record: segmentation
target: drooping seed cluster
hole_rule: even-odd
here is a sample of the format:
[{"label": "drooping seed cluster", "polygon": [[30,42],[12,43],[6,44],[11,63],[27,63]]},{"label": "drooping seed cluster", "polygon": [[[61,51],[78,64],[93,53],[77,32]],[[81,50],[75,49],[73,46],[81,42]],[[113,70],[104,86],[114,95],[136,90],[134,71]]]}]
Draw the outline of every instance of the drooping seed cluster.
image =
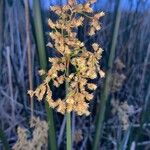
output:
[{"label": "drooping seed cluster", "polygon": [[48,137],[48,125],[46,121],[43,121],[38,118],[34,117],[31,120],[30,125],[30,129],[33,129],[31,130],[26,129],[28,128],[19,127],[17,128],[18,138],[18,139],[14,145],[12,149],[13,150],[35,150],[35,149],[39,150],[43,149],[41,150],[46,150],[48,147],[47,143]]},{"label": "drooping seed cluster", "polygon": [[[59,57],[49,58],[49,62],[53,65],[46,73],[43,69],[39,71],[40,75],[44,75],[45,78],[42,84],[38,86],[35,91],[28,91],[31,97],[35,95],[40,102],[43,98],[45,96],[48,103],[50,107],[58,109],[56,110],[63,114],[74,111],[79,115],[89,115],[88,106],[89,108],[89,101],[93,99],[93,92],[97,87],[96,85],[89,82],[93,79],[100,77],[104,77],[104,72],[100,69],[99,60],[101,59],[102,51],[103,51],[97,43],[93,43],[91,51],[86,48],[83,42],[80,41],[77,37],[77,28],[83,25],[86,18],[89,22],[89,33],[88,31],[89,36],[95,35],[96,31],[102,29],[100,25],[99,20],[105,14],[102,12],[94,14],[93,10],[92,10],[91,6],[96,0],[89,0],[83,4],[77,4],[75,0],[68,0],[68,3],[64,6],[54,6],[50,9],[57,15],[57,19],[54,21],[50,19],[48,21],[49,26],[52,30],[49,35],[53,41],[46,44],[50,47],[55,50],[60,54]],[[62,99],[53,100],[52,95],[52,91],[50,88],[49,84],[50,80],[53,84],[53,85],[59,88],[60,85],[66,83],[66,98]]]}]

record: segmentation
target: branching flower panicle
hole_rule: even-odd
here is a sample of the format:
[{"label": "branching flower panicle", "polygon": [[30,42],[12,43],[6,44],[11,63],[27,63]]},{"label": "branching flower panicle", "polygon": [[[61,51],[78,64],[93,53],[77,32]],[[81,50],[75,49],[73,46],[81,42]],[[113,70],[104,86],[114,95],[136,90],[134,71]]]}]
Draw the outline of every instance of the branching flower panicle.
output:
[{"label": "branching flower panicle", "polygon": [[[49,42],[47,45],[56,50],[60,54],[59,57],[49,58],[49,62],[53,65],[46,73],[44,70],[40,70],[39,74],[45,76],[45,79],[41,85],[39,85],[35,91],[28,91],[31,97],[35,95],[40,102],[45,96],[50,107],[58,109],[56,110],[63,114],[74,111],[79,115],[89,115],[90,113],[88,110],[89,105],[89,101],[93,99],[93,91],[98,87],[94,83],[90,83],[91,80],[100,77],[104,77],[104,72],[100,68],[99,61],[102,55],[102,48],[96,43],[92,43],[92,52],[85,47],[84,43],[77,38],[77,34],[76,29],[84,24],[84,20],[87,19],[89,22],[89,33],[88,31],[89,36],[95,35],[96,31],[102,29],[100,25],[99,20],[105,14],[102,12],[94,14],[93,10],[91,6],[96,0],[89,0],[83,4],[77,4],[75,0],[68,0],[68,3],[64,6],[52,6],[51,9],[58,17],[55,21],[49,19],[48,22],[49,27],[53,30],[49,34],[52,40],[52,43]],[[53,94],[50,88],[49,84],[50,80],[58,89],[61,84],[67,83],[67,93],[65,98],[61,99],[53,100],[52,96]]]}]

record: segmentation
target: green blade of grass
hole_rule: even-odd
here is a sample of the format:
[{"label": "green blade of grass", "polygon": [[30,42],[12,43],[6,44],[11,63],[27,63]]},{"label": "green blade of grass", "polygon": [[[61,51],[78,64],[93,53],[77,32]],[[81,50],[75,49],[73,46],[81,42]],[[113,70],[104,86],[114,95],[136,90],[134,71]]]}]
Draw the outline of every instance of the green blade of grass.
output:
[{"label": "green blade of grass", "polygon": [[[44,37],[42,21],[41,14],[40,1],[38,0],[34,0],[33,3],[34,20],[35,35],[36,39],[37,46],[39,57],[40,65],[41,69],[42,69],[46,70],[47,68],[47,60],[45,48]],[[52,150],[56,150],[57,148],[56,138],[56,134],[55,130],[53,114],[53,110],[50,108],[49,107],[47,102],[45,102],[45,106],[47,115],[47,120],[49,128],[49,133],[48,131],[49,137],[48,135],[49,139],[49,148]]]},{"label": "green blade of grass", "polygon": [[106,71],[106,75],[104,85],[104,87],[102,91],[101,97],[100,101],[101,99],[100,105],[98,107],[98,111],[97,115],[98,113],[96,120],[96,125],[95,125],[96,127],[94,140],[93,145],[93,150],[97,150],[98,148],[99,143],[102,133],[101,134],[102,130],[102,129],[104,118],[106,108],[106,104],[108,99],[109,93],[109,85],[111,74],[113,63],[115,55],[115,52],[117,40],[119,28],[121,15],[120,4],[120,0],[117,0],[116,5],[116,9],[115,9],[116,11],[115,16],[113,29],[113,33],[111,43],[110,53],[108,63],[108,71]]}]

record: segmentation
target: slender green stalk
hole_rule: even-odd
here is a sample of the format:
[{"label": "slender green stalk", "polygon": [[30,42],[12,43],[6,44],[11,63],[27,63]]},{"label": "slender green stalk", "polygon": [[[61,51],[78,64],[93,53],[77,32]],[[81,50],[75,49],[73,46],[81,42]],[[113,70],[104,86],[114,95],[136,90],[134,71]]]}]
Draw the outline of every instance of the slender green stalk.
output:
[{"label": "slender green stalk", "polygon": [[[43,28],[41,15],[40,2],[39,0],[34,0],[33,3],[34,20],[35,33],[37,45],[38,50],[39,58],[41,69],[42,69],[46,70],[47,68],[47,61],[45,47],[44,39]],[[47,102],[45,102],[45,106],[47,115],[47,120],[49,128],[48,134],[49,140],[49,149],[54,150],[58,149],[57,148],[56,138],[56,134],[55,130],[53,114],[53,110],[50,108],[49,107]]]},{"label": "slender green stalk", "polygon": [[[66,113],[66,148],[67,150],[71,150],[72,148],[72,140],[71,125],[71,113]],[[67,66],[66,71],[66,76],[70,75],[69,74],[69,64],[70,58],[69,57],[67,58],[66,56],[66,63],[67,61],[66,68]],[[69,85],[67,81],[66,82],[66,99],[68,95],[68,93]]]},{"label": "slender green stalk", "polygon": [[119,27],[120,23],[121,14],[120,7],[120,0],[117,0],[116,7],[115,11],[116,10],[114,22],[114,25],[112,38],[110,52],[108,63],[108,71],[106,71],[106,75],[105,80],[104,87],[102,91],[101,97],[101,101],[99,106],[98,107],[98,114],[96,120],[96,128],[94,140],[93,145],[93,150],[95,150],[99,149],[98,147],[100,139],[102,134],[101,131],[102,133],[102,128],[104,120],[105,113],[107,100],[108,100],[109,92],[109,86],[111,74],[112,67],[113,65],[113,61],[115,56],[115,52],[117,40]]},{"label": "slender green stalk", "polygon": [[10,150],[9,144],[2,129],[0,127],[0,139],[3,144],[4,148],[4,150]]},{"label": "slender green stalk", "polygon": [[34,0],[33,3],[33,10],[34,16],[33,14],[34,19],[34,23],[35,33],[37,45],[39,56],[40,65],[42,69],[46,70],[47,68],[47,61],[45,48],[44,37],[43,26],[42,21],[41,10],[40,5],[40,1],[38,0]]},{"label": "slender green stalk", "polygon": [[71,150],[72,148],[72,141],[71,134],[72,136],[71,129],[71,113],[67,113],[66,116],[67,119],[66,122],[67,120],[66,125],[66,135],[67,139],[66,146],[67,144],[66,148],[67,146],[67,150]]}]

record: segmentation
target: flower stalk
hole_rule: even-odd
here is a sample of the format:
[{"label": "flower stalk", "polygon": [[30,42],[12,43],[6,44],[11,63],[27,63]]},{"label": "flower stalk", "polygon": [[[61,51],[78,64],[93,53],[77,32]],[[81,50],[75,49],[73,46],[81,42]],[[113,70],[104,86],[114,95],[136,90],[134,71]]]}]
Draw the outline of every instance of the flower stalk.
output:
[{"label": "flower stalk", "polygon": [[66,142],[67,148],[65,149],[70,150],[72,149],[72,136],[71,132],[72,134],[71,129],[71,113],[66,113],[66,120],[67,118],[66,122],[67,120],[66,127]]},{"label": "flower stalk", "polygon": [[[68,112],[66,114],[66,148],[67,150],[71,150],[72,148],[72,137],[71,134],[72,136],[71,131],[71,114],[72,113]],[[66,66],[66,77],[70,76],[69,75],[69,62],[70,60],[69,55],[66,59],[66,63],[67,61]],[[69,93],[68,88],[69,90],[69,84],[66,80],[66,100],[67,98]]]}]

